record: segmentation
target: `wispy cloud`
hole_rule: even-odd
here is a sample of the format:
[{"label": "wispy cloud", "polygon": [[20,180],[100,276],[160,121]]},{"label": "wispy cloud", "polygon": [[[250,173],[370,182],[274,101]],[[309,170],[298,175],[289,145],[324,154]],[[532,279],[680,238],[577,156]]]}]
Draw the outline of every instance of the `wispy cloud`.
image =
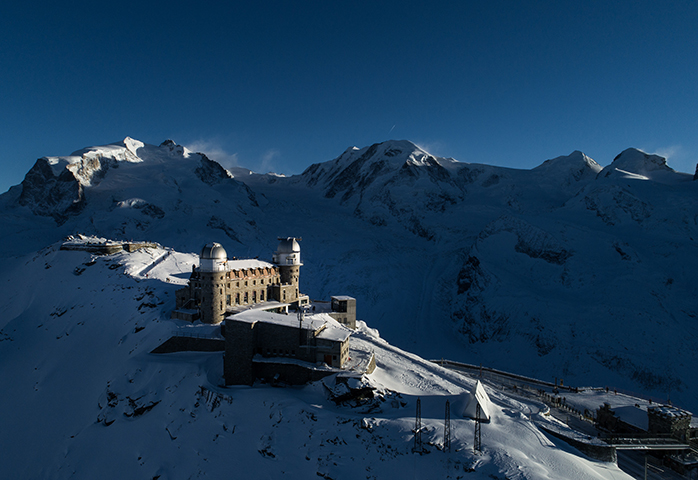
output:
[{"label": "wispy cloud", "polygon": [[444,146],[443,142],[436,140],[437,141],[425,142],[414,142],[419,148],[433,155],[438,156],[443,155]]},{"label": "wispy cloud", "polygon": [[208,139],[210,140],[205,140],[201,139],[187,144],[185,147],[194,152],[201,152],[211,159],[216,161],[226,168],[238,167],[238,153],[231,153],[225,150],[219,141]]},{"label": "wispy cloud", "polygon": [[687,151],[682,145],[671,145],[653,149],[656,154],[666,158],[668,165],[677,171],[689,173],[694,173],[696,169],[696,163],[698,157],[695,153]]},{"label": "wispy cloud", "polygon": [[262,155],[260,164],[259,165],[259,173],[263,173],[274,172],[276,163],[275,160],[281,157],[281,152],[277,149],[269,149]]}]

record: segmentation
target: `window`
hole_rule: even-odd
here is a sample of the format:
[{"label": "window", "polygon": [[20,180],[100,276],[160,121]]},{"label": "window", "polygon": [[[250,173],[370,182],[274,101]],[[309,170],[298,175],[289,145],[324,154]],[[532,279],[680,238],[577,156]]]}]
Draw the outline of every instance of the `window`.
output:
[{"label": "window", "polygon": [[226,303],[227,305],[231,305],[231,295],[227,294],[229,295],[226,295]]},{"label": "window", "polygon": [[260,301],[264,301],[264,291],[260,291]]},{"label": "window", "polygon": [[256,285],[256,280],[253,280],[252,283],[252,285]]},{"label": "window", "polygon": [[248,286],[248,281],[245,281],[244,284],[246,286]]},{"label": "window", "polygon": [[256,303],[257,299],[256,291],[253,291],[252,294],[252,302],[255,303]]},{"label": "window", "polygon": [[247,304],[248,302],[248,292],[245,292],[244,295],[244,303]]},{"label": "window", "polygon": [[238,282],[240,281],[236,282],[236,287],[240,288],[238,287],[240,287],[240,282]]},{"label": "window", "polygon": [[238,305],[240,304],[240,293],[236,293],[236,295],[235,304]]}]

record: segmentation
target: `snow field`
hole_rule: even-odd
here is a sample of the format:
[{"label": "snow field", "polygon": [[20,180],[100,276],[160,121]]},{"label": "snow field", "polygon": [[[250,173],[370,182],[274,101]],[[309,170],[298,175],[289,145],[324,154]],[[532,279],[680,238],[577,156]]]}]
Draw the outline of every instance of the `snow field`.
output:
[{"label": "snow field", "polygon": [[[222,354],[190,353],[155,355],[148,353],[182,323],[168,319],[175,290],[195,259],[193,255],[164,250],[97,256],[82,252],[60,251],[57,244],[38,253],[21,258],[0,273],[0,282],[19,294],[3,298],[1,307],[12,315],[3,318],[0,346],[0,381],[8,393],[0,397],[1,420],[0,448],[7,456],[0,469],[5,478],[219,478],[230,475],[239,478],[417,478],[514,478],[518,479],[601,478],[625,478],[615,466],[591,461],[563,444],[547,439],[524,414],[533,408],[496,391],[488,392],[496,406],[492,422],[483,426],[483,454],[472,453],[473,421],[452,415],[452,453],[441,452],[445,399],[457,404],[459,396],[474,386],[474,381],[388,344],[371,328],[362,323],[353,340],[376,352],[378,368],[368,379],[377,389],[376,400],[354,407],[333,405],[321,381],[304,387],[276,388],[261,384],[250,387],[222,387]],[[416,398],[422,400],[423,442],[429,454],[412,454]]]}]

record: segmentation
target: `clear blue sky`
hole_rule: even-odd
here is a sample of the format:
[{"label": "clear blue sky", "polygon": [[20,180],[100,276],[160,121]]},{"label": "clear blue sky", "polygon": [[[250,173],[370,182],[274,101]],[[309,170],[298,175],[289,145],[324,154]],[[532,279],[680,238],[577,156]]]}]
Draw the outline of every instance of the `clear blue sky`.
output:
[{"label": "clear blue sky", "polygon": [[686,1],[413,2],[399,1],[109,2],[2,2],[0,17],[0,192],[21,181],[38,156],[65,155],[83,147],[114,142],[129,136],[155,145],[168,138],[209,154],[229,167],[234,162],[257,171],[299,173],[312,163],[333,159],[349,146],[363,146],[390,139],[409,139],[434,154],[466,161],[529,169],[550,158],[580,149],[605,166],[627,146],[664,154],[675,169],[693,173],[698,157],[698,2]]}]

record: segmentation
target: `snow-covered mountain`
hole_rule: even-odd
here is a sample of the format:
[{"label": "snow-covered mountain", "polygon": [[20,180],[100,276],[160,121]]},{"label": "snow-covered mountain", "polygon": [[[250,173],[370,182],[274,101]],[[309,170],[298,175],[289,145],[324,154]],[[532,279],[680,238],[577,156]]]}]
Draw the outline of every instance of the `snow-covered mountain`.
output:
[{"label": "snow-covered mountain", "polygon": [[[474,421],[461,415],[464,395],[475,387],[476,382],[386,343],[362,321],[351,342],[376,353],[378,367],[372,376],[350,380],[374,388],[374,398],[355,404],[333,402],[328,392],[342,392],[348,387],[331,377],[304,387],[278,388],[268,385],[222,387],[223,352],[190,352],[160,355],[148,353],[173,334],[200,333],[199,327],[168,319],[175,290],[185,283],[197,256],[164,248],[152,248],[106,255],[60,249],[60,241],[28,255],[3,259],[0,281],[6,295],[0,296],[0,385],[4,386],[0,401],[0,448],[3,454],[0,470],[1,478],[26,479],[102,478],[107,479],[278,478],[387,479],[399,476],[488,479],[495,478],[572,479],[630,479],[613,464],[591,460],[572,448],[537,429],[533,422],[564,430],[564,424],[542,414],[545,406],[535,399],[517,398],[489,387],[491,422],[483,426],[481,455],[473,452]],[[452,404],[451,453],[442,452],[444,412],[447,399]],[[413,453],[416,403],[421,398],[423,455]]]},{"label": "snow-covered mountain", "polygon": [[[435,157],[407,141],[392,141],[361,148],[350,148],[334,160],[312,165],[301,175],[287,177],[247,173],[234,176],[213,161],[168,141],[157,147],[128,139],[114,145],[84,149],[70,156],[40,158],[22,183],[0,196],[0,216],[5,227],[1,248],[4,258],[19,258],[77,232],[111,238],[152,240],[184,252],[196,252],[205,241],[220,241],[233,256],[270,258],[278,236],[303,236],[302,289],[316,299],[343,292],[359,299],[359,313],[391,343],[426,357],[446,358],[487,365],[551,380],[556,377],[570,384],[609,385],[673,402],[698,411],[695,367],[698,357],[693,346],[698,338],[695,281],[698,208],[694,176],[673,171],[662,158],[630,148],[604,168],[580,152],[548,160],[532,170],[517,170]],[[28,279],[7,288],[27,288]]]},{"label": "snow-covered mountain", "polygon": [[[201,153],[193,153],[169,140],[156,147],[127,137],[123,142],[80,150],[67,157],[45,157],[38,159],[21,184],[12,188],[2,196],[4,221],[18,225],[7,233],[26,228],[43,228],[52,239],[86,229],[93,233],[103,232],[113,238],[166,237],[174,233],[173,228],[184,238],[192,239],[192,248],[206,240],[197,233],[205,229],[222,230],[224,235],[239,244],[238,235],[249,236],[248,230],[253,230],[254,218],[261,216],[254,194],[243,184],[233,179],[231,173]],[[3,245],[11,251],[26,247],[27,239],[32,249],[41,248],[46,239],[42,235],[37,240],[20,238]]]}]

